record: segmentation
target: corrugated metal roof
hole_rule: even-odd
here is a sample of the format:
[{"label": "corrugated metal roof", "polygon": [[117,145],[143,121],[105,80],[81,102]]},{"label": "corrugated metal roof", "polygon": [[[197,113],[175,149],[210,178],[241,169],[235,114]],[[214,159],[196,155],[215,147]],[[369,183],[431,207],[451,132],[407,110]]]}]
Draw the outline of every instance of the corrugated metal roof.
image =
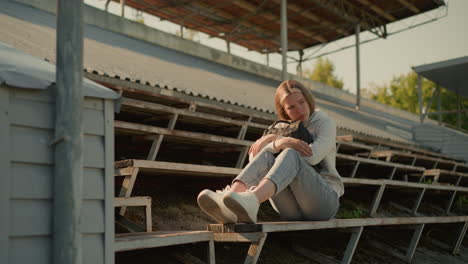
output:
[{"label": "corrugated metal roof", "polygon": [[428,64],[413,67],[413,70],[422,76],[430,80],[455,93],[459,94],[468,98],[468,88],[466,84],[468,83],[468,56],[464,57]]},{"label": "corrugated metal roof", "polygon": [[[56,77],[55,65],[40,59],[21,51],[10,45],[4,43],[0,41],[0,84],[5,83],[5,84],[19,88],[40,89],[47,89],[51,84],[55,83]],[[84,96],[111,99],[118,99],[120,96],[113,91],[103,86],[84,78],[83,84],[84,92]]]},{"label": "corrugated metal roof", "polygon": [[[131,38],[92,26],[85,25],[84,64],[87,70],[93,72],[135,82],[145,83],[184,93],[247,107],[266,112],[274,112],[273,100],[275,89],[280,82],[262,77],[169,49]],[[415,121],[392,115],[384,111],[368,107],[362,107],[360,112],[355,111],[353,102],[325,95],[317,91],[323,90],[323,84],[309,81],[305,84],[311,88],[318,99],[318,106],[329,113],[336,121],[338,127],[359,133],[406,143],[411,143],[411,128]],[[7,2],[1,7],[0,16],[0,40],[11,44],[38,57],[45,58],[55,62],[55,16],[51,14],[20,4]],[[394,133],[399,130],[403,133]]]}]

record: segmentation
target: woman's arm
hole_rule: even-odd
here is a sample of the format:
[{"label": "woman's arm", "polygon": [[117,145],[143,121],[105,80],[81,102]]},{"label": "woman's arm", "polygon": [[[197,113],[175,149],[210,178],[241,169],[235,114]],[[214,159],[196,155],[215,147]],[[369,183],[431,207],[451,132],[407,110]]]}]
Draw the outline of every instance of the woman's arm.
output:
[{"label": "woman's arm", "polygon": [[271,142],[273,142],[278,136],[273,134],[270,134],[263,136],[253,143],[250,147],[248,152],[249,156],[254,157],[267,145]]},{"label": "woman's arm", "polygon": [[328,118],[324,118],[317,122],[316,121],[315,128],[316,138],[314,142],[308,145],[306,142],[293,138],[288,137],[280,138],[276,140],[269,146],[269,150],[276,153],[287,148],[292,148],[299,152],[309,164],[314,165],[318,164],[329,152],[333,147],[336,147],[336,127],[335,123],[332,119]]}]

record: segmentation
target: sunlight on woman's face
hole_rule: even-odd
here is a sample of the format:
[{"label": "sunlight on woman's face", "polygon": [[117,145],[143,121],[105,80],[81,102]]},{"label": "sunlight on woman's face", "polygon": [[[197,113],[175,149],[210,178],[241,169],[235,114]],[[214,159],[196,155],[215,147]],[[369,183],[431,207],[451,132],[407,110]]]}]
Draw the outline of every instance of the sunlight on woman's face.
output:
[{"label": "sunlight on woman's face", "polygon": [[310,114],[310,110],[309,105],[306,100],[304,96],[301,92],[294,92],[287,96],[283,101],[283,109],[284,107],[286,113],[289,117],[290,119],[294,121],[298,120],[305,121],[309,118]]}]

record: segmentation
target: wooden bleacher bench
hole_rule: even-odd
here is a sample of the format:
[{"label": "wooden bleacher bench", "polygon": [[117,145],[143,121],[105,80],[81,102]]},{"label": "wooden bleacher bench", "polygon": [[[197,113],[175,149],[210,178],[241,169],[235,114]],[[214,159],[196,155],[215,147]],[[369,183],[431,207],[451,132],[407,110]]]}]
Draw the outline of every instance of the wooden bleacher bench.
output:
[{"label": "wooden bleacher bench", "polygon": [[212,232],[208,231],[160,231],[158,232],[139,233],[119,234],[115,235],[114,252],[120,252],[134,250],[169,246],[203,242],[208,242],[208,264],[215,264],[215,260],[214,237]]},{"label": "wooden bleacher bench", "polygon": [[349,142],[359,142],[367,145],[374,146],[376,150],[383,146],[384,147],[396,150],[400,150],[422,155],[444,159],[463,163],[462,160],[447,156],[443,154],[435,152],[420,148],[416,144],[410,145],[412,144],[403,144],[381,139],[377,139],[369,137],[357,135],[340,135],[342,136],[337,136],[337,140]]},{"label": "wooden bleacher bench", "polygon": [[256,263],[259,257],[268,233],[326,229],[342,229],[346,228],[351,229],[352,234],[346,248],[342,263],[350,263],[362,233],[365,227],[374,226],[409,225],[414,225],[415,229],[405,256],[401,257],[407,261],[411,262],[423,230],[426,224],[462,223],[464,224],[455,238],[455,245],[452,251],[453,255],[458,252],[468,227],[468,216],[447,216],[445,217],[409,217],[375,218],[343,219],[334,219],[326,221],[304,221],[282,222],[262,222],[255,224],[236,224],[226,225],[216,224],[208,225],[207,229],[215,233],[213,238],[217,242],[250,242],[251,245],[244,263]]},{"label": "wooden bleacher bench", "polygon": [[[139,172],[155,175],[167,173],[178,175],[182,175],[200,177],[219,177],[223,178],[230,177],[234,177],[240,173],[241,169],[225,167],[198,165],[167,162],[140,160],[123,160],[115,163],[115,176],[123,176],[125,177],[120,194],[121,197],[130,197]],[[452,195],[445,210],[449,211],[457,192],[468,192],[468,188],[464,187],[448,185],[441,185],[434,181],[430,184],[415,182],[409,182],[386,179],[372,179],[358,178],[342,177],[344,184],[348,185],[368,185],[378,187],[370,211],[372,216],[376,213],[382,196],[387,187],[407,189],[417,189],[418,196],[411,211],[416,214],[426,190],[440,190],[452,192]],[[381,163],[386,163],[381,161],[375,161]]]}]

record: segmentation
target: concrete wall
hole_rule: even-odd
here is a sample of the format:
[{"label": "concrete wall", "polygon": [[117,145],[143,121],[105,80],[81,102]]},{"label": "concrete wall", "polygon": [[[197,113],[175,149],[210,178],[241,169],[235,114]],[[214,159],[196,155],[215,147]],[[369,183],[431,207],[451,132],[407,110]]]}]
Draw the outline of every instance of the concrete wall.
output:
[{"label": "concrete wall", "polygon": [[[0,158],[1,183],[0,209],[2,213],[0,225],[0,263],[19,264],[35,263],[52,263],[52,238],[54,165],[54,152],[50,144],[53,140],[55,108],[52,92],[48,90],[38,90],[16,89],[0,86],[1,111],[0,116]],[[113,105],[100,99],[86,98],[84,113],[84,161],[82,213],[81,211],[83,263],[114,263],[112,244],[114,235],[113,226],[113,145]]]}]

